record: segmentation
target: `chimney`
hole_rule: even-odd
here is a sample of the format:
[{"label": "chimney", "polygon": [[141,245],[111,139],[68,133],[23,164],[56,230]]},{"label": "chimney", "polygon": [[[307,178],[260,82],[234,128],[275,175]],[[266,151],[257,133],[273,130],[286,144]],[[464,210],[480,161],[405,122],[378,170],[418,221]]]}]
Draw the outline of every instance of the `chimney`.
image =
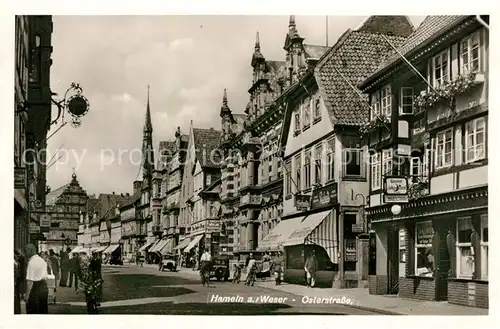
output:
[{"label": "chimney", "polygon": [[141,191],[142,181],[134,181],[133,184],[133,194],[135,194]]},{"label": "chimney", "polygon": [[112,194],[115,195],[115,191],[113,191]]},{"label": "chimney", "polygon": [[128,192],[124,195],[128,197],[131,195],[128,193]]}]

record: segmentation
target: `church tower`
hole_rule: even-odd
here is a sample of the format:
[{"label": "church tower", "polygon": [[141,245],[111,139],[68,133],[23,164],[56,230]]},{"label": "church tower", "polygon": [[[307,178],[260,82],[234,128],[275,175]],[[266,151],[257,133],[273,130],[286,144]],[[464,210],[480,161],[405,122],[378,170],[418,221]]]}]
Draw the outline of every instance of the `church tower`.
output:
[{"label": "church tower", "polygon": [[150,107],[149,92],[149,85],[148,87],[146,112],[145,121],[143,129],[142,154],[142,172],[143,188],[147,189],[151,188],[151,182],[153,174],[154,168],[154,154],[153,143],[152,139],[153,129],[151,119]]}]

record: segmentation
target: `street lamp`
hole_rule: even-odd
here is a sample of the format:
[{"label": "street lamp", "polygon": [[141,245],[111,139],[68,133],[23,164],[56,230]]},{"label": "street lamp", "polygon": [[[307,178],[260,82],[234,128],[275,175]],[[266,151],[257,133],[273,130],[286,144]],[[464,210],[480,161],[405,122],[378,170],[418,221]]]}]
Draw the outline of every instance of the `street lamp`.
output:
[{"label": "street lamp", "polygon": [[396,204],[391,207],[391,211],[394,216],[396,216],[400,214],[402,210],[402,207],[398,204]]}]

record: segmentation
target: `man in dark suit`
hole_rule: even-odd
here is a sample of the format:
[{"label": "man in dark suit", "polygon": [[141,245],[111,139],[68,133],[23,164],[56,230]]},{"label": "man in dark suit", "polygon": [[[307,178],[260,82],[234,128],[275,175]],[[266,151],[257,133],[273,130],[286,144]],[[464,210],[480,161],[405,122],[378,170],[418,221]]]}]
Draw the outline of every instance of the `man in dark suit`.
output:
[{"label": "man in dark suit", "polygon": [[75,290],[79,289],[78,288],[78,278],[80,274],[80,267],[79,258],[77,253],[74,253],[73,256],[69,262],[69,271],[70,275],[69,280],[69,287],[73,287],[72,286],[74,280],[75,286]]},{"label": "man in dark suit", "polygon": [[69,263],[69,254],[72,250],[68,247],[66,252],[62,251],[61,250],[60,265],[61,277],[59,286],[60,285],[62,287],[66,287],[68,282],[68,273],[70,264]]}]

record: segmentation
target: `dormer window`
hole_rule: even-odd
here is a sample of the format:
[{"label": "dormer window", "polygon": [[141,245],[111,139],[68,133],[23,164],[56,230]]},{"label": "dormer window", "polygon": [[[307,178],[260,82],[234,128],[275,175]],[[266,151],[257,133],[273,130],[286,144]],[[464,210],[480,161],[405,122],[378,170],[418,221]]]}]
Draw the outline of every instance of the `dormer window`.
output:
[{"label": "dormer window", "polygon": [[392,86],[388,85],[382,88],[380,97],[381,101],[381,114],[389,118],[391,117],[391,107],[392,103],[391,100],[392,96],[391,91],[391,87]]},{"label": "dormer window", "polygon": [[380,114],[380,95],[379,90],[371,95],[371,105],[372,109],[371,116],[371,120],[375,120]]}]

